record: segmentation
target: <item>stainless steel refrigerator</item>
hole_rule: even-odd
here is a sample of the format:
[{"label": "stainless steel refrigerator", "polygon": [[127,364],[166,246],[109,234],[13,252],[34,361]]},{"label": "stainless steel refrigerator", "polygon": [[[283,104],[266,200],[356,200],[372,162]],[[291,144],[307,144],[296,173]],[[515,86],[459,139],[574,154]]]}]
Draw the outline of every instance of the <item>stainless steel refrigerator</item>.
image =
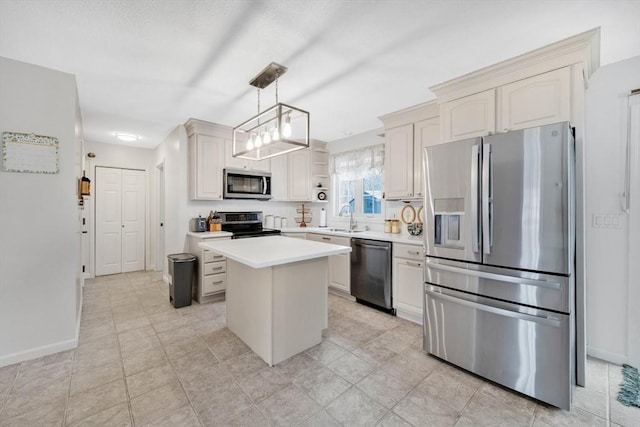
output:
[{"label": "stainless steel refrigerator", "polygon": [[550,404],[566,409],[570,407],[572,386],[575,382],[575,247],[574,140],[569,122],[550,125],[427,147],[424,152],[425,200],[425,274],[424,349],[432,354],[486,378]]}]

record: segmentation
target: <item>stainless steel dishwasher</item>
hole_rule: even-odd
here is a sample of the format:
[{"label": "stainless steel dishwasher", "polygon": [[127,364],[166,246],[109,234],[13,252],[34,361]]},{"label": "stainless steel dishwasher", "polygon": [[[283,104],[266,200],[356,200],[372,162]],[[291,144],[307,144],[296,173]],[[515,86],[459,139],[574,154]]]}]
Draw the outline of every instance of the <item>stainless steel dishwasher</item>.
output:
[{"label": "stainless steel dishwasher", "polygon": [[392,256],[392,244],[389,242],[356,238],[352,238],[351,244],[352,248],[351,259],[351,294],[360,302],[371,304],[394,314],[392,307],[391,274]]}]

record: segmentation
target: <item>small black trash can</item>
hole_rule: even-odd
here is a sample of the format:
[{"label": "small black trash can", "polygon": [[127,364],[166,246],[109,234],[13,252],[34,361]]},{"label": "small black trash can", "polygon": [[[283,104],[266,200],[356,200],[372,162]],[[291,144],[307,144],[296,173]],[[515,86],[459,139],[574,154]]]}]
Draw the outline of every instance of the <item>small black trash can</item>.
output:
[{"label": "small black trash can", "polygon": [[195,265],[196,257],[188,253],[168,254],[169,273],[170,279],[170,301],[174,308],[179,308],[191,305],[192,295],[192,284]]}]

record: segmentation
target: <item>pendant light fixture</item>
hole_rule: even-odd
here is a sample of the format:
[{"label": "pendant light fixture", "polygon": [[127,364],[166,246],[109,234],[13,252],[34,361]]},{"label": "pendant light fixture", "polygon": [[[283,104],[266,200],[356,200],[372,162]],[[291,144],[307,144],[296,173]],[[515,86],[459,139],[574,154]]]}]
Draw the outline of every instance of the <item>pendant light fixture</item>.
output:
[{"label": "pendant light fixture", "polygon": [[[272,62],[249,82],[251,86],[257,87],[258,114],[237,126],[233,130],[233,157],[254,160],[261,160],[284,154],[309,147],[309,113],[305,111],[289,105],[278,102],[278,79],[287,71],[286,67]],[[276,85],[275,92],[276,104],[261,113],[260,109],[260,91],[275,81]]]}]

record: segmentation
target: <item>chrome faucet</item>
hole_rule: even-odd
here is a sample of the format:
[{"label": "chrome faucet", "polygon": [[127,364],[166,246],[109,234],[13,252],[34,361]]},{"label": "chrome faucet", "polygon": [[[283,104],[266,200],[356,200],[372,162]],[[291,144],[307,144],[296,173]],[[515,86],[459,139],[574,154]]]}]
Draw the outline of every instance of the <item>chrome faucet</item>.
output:
[{"label": "chrome faucet", "polygon": [[338,216],[342,217],[343,215],[344,217],[344,212],[345,208],[348,208],[350,214],[349,221],[349,230],[351,231],[355,228],[356,224],[353,217],[353,209],[352,209],[350,204],[344,204],[340,209]]}]

